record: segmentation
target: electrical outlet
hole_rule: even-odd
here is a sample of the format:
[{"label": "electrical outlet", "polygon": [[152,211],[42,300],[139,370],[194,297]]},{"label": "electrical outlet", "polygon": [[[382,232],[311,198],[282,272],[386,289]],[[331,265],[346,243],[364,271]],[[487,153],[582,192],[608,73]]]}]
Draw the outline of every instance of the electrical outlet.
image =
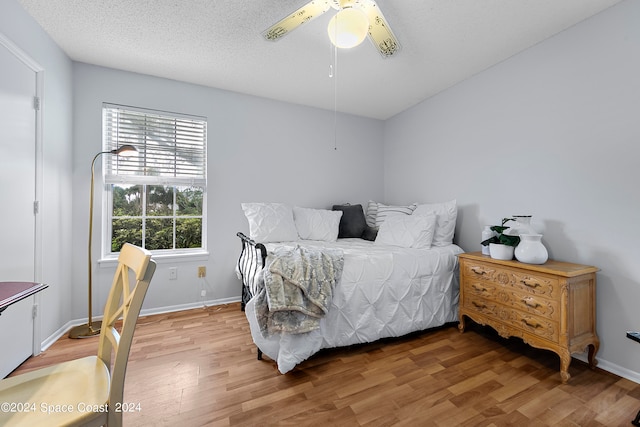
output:
[{"label": "electrical outlet", "polygon": [[198,269],[198,278],[202,278],[206,277],[206,267],[204,266],[199,266]]},{"label": "electrical outlet", "polygon": [[170,267],[169,270],[169,279],[172,280],[176,280],[177,278],[177,267]]},{"label": "electrical outlet", "polygon": [[205,297],[206,295],[206,290],[202,289],[204,290],[201,290],[201,297]]}]

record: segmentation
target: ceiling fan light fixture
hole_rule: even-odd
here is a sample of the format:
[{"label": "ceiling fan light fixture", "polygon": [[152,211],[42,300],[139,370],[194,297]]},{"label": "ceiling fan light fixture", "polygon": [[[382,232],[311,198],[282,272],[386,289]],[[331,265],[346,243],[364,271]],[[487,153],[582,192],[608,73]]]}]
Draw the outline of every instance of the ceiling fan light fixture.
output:
[{"label": "ceiling fan light fixture", "polygon": [[328,27],[328,34],[331,41],[337,48],[351,48],[359,45],[366,38],[369,27],[369,22],[365,13],[359,9],[351,7],[340,10],[330,21]]}]

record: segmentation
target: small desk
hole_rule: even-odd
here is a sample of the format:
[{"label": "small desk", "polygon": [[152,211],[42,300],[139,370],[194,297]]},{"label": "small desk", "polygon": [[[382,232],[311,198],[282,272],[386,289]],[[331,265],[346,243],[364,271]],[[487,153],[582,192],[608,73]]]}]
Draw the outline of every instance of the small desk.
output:
[{"label": "small desk", "polygon": [[34,282],[0,282],[0,316],[3,311],[11,305],[48,287],[48,285]]},{"label": "small desk", "polygon": [[39,353],[40,343],[34,341],[39,341],[39,334],[33,335],[37,325],[36,294],[48,287],[48,285],[34,282],[0,282],[0,339],[3,349],[0,353],[0,379],[6,376],[30,356]]}]

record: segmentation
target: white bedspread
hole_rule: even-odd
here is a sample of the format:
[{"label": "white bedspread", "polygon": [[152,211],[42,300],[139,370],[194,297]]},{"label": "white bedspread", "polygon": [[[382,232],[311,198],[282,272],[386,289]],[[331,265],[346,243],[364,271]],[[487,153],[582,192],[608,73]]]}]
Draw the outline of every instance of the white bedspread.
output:
[{"label": "white bedspread", "polygon": [[[459,288],[457,254],[462,253],[462,249],[455,245],[425,249],[410,249],[376,245],[372,242],[359,239],[340,239],[335,243],[312,241],[292,242],[284,245],[294,246],[298,244],[316,247],[341,248],[344,254],[343,277],[335,289],[330,309],[326,316],[320,320],[320,329],[308,333],[292,335],[283,333],[266,338],[262,336],[255,314],[255,296],[247,305],[245,309],[254,341],[264,354],[276,361],[280,372],[284,374],[323,348],[339,347],[375,341],[382,338],[395,337],[457,321]],[[266,244],[269,253],[275,248],[274,244]],[[257,290],[252,290],[254,296]]]}]

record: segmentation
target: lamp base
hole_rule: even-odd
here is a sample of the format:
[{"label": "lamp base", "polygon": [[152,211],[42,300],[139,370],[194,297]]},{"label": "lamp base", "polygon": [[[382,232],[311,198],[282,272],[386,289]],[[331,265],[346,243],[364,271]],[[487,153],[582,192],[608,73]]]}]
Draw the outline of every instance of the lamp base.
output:
[{"label": "lamp base", "polygon": [[95,322],[91,322],[91,324],[85,324],[77,326],[73,328],[69,331],[69,338],[73,339],[86,338],[92,337],[100,334],[101,326],[102,322],[99,321]]}]

